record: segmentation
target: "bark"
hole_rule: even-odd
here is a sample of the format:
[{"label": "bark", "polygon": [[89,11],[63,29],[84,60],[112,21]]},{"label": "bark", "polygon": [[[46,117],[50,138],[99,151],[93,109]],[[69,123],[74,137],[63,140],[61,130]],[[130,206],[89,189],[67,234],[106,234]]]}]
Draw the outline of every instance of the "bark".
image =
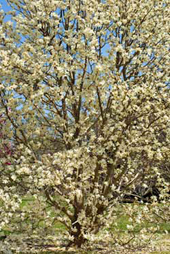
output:
[{"label": "bark", "polygon": [[79,248],[88,240],[82,235],[81,227],[82,228],[80,224],[77,222],[74,224],[74,229],[76,229],[76,232],[72,231],[71,233],[70,231],[71,236],[73,236],[73,240],[69,242],[68,247],[73,246],[75,246]]}]

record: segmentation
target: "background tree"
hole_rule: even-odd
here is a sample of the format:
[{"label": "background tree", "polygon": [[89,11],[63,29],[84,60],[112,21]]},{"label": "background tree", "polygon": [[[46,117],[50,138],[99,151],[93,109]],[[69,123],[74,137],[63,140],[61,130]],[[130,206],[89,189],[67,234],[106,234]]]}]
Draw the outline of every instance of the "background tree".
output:
[{"label": "background tree", "polygon": [[[168,76],[168,1],[149,0],[135,1],[131,0],[127,1],[69,1],[43,0],[35,1],[23,0],[17,1],[9,0],[11,20],[6,22],[1,11],[1,30],[0,34],[1,52],[0,102],[3,113],[7,117],[6,136],[14,141],[16,145],[14,154],[11,160],[12,165],[6,170],[7,166],[1,165],[1,182],[6,184],[6,188],[2,190],[1,199],[6,202],[5,193],[10,193],[9,202],[4,206],[2,222],[6,219],[8,224],[18,208],[21,199],[15,200],[16,208],[11,216],[10,208],[15,207],[14,202],[10,205],[15,195],[31,195],[35,197],[34,201],[39,209],[36,213],[34,205],[29,211],[21,213],[38,220],[43,220],[49,228],[57,221],[62,222],[68,230],[71,245],[81,246],[94,233],[107,224],[115,209],[114,205],[121,201],[124,195],[134,190],[136,184],[148,185],[149,181],[156,177],[160,186],[163,181],[160,177],[159,168],[169,157],[170,131],[169,90],[166,84]],[[47,217],[48,205],[55,214]],[[164,183],[165,191],[169,183]],[[35,227],[29,229],[35,231]]]}]

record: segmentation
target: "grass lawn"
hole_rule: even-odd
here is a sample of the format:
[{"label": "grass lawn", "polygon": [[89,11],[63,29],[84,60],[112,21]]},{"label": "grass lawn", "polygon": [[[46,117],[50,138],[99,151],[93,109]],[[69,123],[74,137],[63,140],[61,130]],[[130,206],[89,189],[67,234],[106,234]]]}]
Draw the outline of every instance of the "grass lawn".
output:
[{"label": "grass lawn", "polygon": [[170,254],[170,251],[162,251],[156,252],[158,251],[154,252],[150,252],[150,254]]},{"label": "grass lawn", "polygon": [[[102,250],[96,250],[91,251],[81,250],[74,251],[72,250],[68,250],[66,251],[61,248],[59,251],[54,248],[43,250],[45,251],[35,252],[38,254],[91,254],[106,254],[104,253],[110,254],[115,253],[124,254],[122,253],[131,254],[170,254],[170,223],[160,222],[159,225],[159,229],[157,232],[158,236],[159,234],[159,239],[154,242],[154,249],[150,250],[149,246],[148,244],[148,249],[137,251],[126,250],[122,252],[115,252],[113,246],[113,251],[109,252],[108,251],[106,252]],[[128,233],[127,228],[127,224],[130,224],[128,216],[123,215],[122,207],[121,205],[120,211],[120,215],[118,218],[116,222],[116,226],[110,227],[111,228],[107,231],[114,235],[115,233],[116,235],[119,230],[119,234],[122,235],[126,236]],[[56,223],[58,224],[55,224],[55,233],[61,235],[61,232],[65,230],[64,226],[60,223]],[[29,209],[29,203],[34,200],[31,198],[24,198],[21,207],[27,207],[28,211]],[[10,235],[10,231],[7,227],[6,230],[1,231],[0,234],[0,240],[1,242],[1,237],[3,237],[3,235]],[[143,224],[146,228],[148,228],[156,225],[156,223],[151,223],[144,221]],[[134,234],[138,237],[139,236],[140,238],[139,230],[139,226],[135,226],[133,230]],[[167,234],[164,234],[166,230]]]}]

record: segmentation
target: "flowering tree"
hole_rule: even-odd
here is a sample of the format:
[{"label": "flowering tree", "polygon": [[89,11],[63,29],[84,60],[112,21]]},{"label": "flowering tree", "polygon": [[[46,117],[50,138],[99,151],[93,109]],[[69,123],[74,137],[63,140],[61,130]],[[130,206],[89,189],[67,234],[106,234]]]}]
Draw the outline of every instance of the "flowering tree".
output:
[{"label": "flowering tree", "polygon": [[[0,147],[0,158],[7,157],[5,156],[10,156],[12,153],[12,148],[10,143],[6,141],[4,135],[3,136],[3,131],[5,124],[5,118],[4,120],[3,115],[0,115],[0,140],[1,138]],[[7,161],[6,164],[7,165],[11,165],[11,163]]]},{"label": "flowering tree", "polygon": [[[1,222],[2,227],[17,219],[19,211],[23,225],[25,216],[33,221],[22,228],[24,232],[38,232],[41,219],[47,229],[57,222],[64,224],[70,237],[69,245],[82,246],[91,235],[96,233],[111,221],[116,205],[121,202],[124,196],[133,191],[136,185],[148,186],[152,179],[156,179],[159,185],[164,184],[163,190],[166,195],[168,184],[161,177],[161,164],[170,158],[170,98],[167,84],[168,70],[168,1],[150,0],[101,1],[97,0],[84,1],[40,0],[35,1],[25,0],[7,0],[12,9],[8,14],[12,15],[10,21],[4,21],[5,14],[1,10],[0,46],[1,52],[0,103],[3,113],[6,117],[6,137],[14,140],[16,145],[15,152],[11,159],[11,165],[7,167],[1,163],[1,198],[4,203]],[[28,211],[19,205],[24,194],[34,197]],[[35,213],[35,204],[37,208]]]}]

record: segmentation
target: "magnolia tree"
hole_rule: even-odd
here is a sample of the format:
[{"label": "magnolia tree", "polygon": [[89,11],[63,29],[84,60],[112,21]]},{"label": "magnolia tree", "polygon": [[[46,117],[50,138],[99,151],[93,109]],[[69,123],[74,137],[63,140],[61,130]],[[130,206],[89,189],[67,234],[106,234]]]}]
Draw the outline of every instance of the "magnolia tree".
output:
[{"label": "magnolia tree", "polygon": [[[4,115],[0,115],[0,158],[3,158],[8,156],[12,154],[12,147],[11,145],[5,137],[3,131],[5,124],[6,121],[5,120],[3,116]],[[6,165],[10,165],[10,162],[6,161]]]},{"label": "magnolia tree", "polygon": [[[81,246],[102,228],[113,222],[116,215],[115,211],[124,197],[133,191],[138,184],[145,188],[154,181],[158,186],[162,186],[159,199],[166,195],[168,188],[168,182],[162,176],[161,165],[167,163],[170,156],[170,94],[168,86],[168,55],[169,51],[168,40],[168,1],[153,0],[103,1],[98,0],[82,1],[39,0],[35,1],[25,0],[7,0],[12,10],[8,12],[11,19],[5,20],[5,13],[1,10],[0,48],[1,52],[0,59],[0,104],[1,112],[6,118],[5,134],[7,139],[15,142],[15,150],[10,159],[11,165],[5,165],[6,160],[4,157],[0,165],[1,183],[0,195],[1,201],[1,227],[10,227],[10,231],[17,230],[23,223],[22,232],[28,234],[33,233],[45,234],[56,223],[61,222],[65,227],[70,239],[69,245]],[[31,197],[29,206],[20,205],[23,196]],[[128,209],[127,214],[134,216],[133,210]],[[143,215],[139,214],[137,221],[139,222]],[[40,226],[46,228],[43,232]],[[155,198],[150,201],[157,202]]]}]

